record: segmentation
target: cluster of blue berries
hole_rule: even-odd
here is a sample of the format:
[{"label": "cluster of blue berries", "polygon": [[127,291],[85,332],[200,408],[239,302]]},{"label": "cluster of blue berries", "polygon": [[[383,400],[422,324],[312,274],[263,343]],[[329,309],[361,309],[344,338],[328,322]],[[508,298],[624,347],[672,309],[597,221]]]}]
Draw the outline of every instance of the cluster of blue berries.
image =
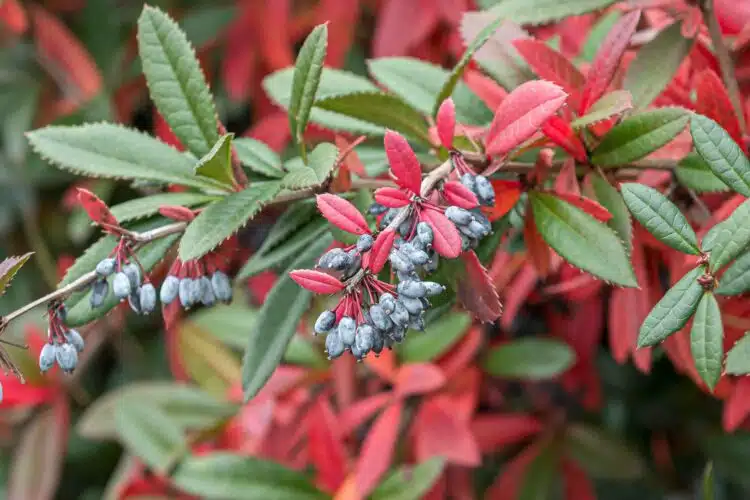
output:
[{"label": "cluster of blue berries", "polygon": [[183,266],[179,258],[172,267],[169,274],[165,279],[160,289],[160,300],[165,306],[170,304],[177,299],[185,310],[197,305],[212,306],[218,302],[229,303],[232,299],[232,288],[231,281],[225,273],[219,270],[215,270],[208,275],[205,266],[200,266],[196,264]]},{"label": "cluster of blue berries", "polygon": [[46,372],[56,364],[66,373],[73,373],[78,363],[78,354],[84,350],[85,344],[84,340],[77,330],[67,328],[64,323],[67,311],[64,304],[52,304],[48,312],[49,316],[48,341],[41,350],[39,358],[39,367],[42,372]]},{"label": "cluster of blue berries", "polygon": [[127,300],[132,310],[137,314],[146,315],[151,313],[156,307],[156,289],[146,278],[145,282],[140,266],[134,262],[123,262],[115,258],[106,258],[98,263],[95,269],[97,276],[97,280],[93,282],[90,298],[90,304],[93,309],[102,305],[108,294],[110,285],[107,278],[113,275],[112,282],[112,291],[117,299],[121,301]]}]

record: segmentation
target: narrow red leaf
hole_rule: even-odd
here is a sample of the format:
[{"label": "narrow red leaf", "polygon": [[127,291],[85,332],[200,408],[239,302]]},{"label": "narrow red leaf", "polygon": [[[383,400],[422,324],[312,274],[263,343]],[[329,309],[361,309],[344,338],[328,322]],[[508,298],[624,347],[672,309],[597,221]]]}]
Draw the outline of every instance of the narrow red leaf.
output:
[{"label": "narrow red leaf", "polygon": [[426,401],[422,404],[415,418],[414,426],[415,432],[415,451],[418,461],[422,462],[430,458],[440,456],[450,463],[461,466],[472,467],[478,466],[481,460],[479,449],[467,422],[462,421],[450,405],[450,399],[434,399]]},{"label": "narrow red leaf", "polygon": [[552,115],[564,104],[567,94],[558,86],[552,83],[544,81],[530,81],[519,86],[506,97],[497,109],[486,138],[487,145],[486,152],[491,155],[501,155],[508,152],[532,136],[541,126],[544,121]]},{"label": "narrow red leaf", "polygon": [[695,84],[696,98],[695,107],[697,112],[714,120],[728,132],[734,141],[741,145],[743,144],[741,129],[737,117],[734,112],[728,93],[718,74],[707,68],[696,76]]},{"label": "narrow red leaf", "polygon": [[519,498],[527,470],[534,460],[543,450],[544,442],[538,441],[528,446],[507,463],[501,472],[490,487],[485,491],[485,497],[488,498],[502,500],[509,500]]},{"label": "narrow red leaf", "polygon": [[531,38],[522,38],[513,41],[513,45],[531,68],[540,78],[553,82],[563,88],[571,97],[572,103],[575,108],[585,81],[585,78],[572,62],[563,55],[550,47],[544,42]]},{"label": "narrow red leaf", "polygon": [[523,234],[528,257],[536,270],[540,278],[546,278],[549,273],[551,264],[550,253],[550,248],[541,236],[538,230],[531,210],[528,210],[525,216]]},{"label": "narrow red leaf", "polygon": [[447,98],[441,105],[438,110],[436,118],[436,123],[439,137],[442,144],[445,148],[450,150],[453,146],[453,141],[455,130],[456,121],[455,106],[452,98]]},{"label": "narrow red leaf", "polygon": [[495,321],[502,313],[502,307],[496,290],[486,270],[482,265],[474,251],[462,253],[462,260],[466,271],[460,274],[457,285],[457,294],[464,307],[475,315],[480,321],[489,322]]},{"label": "narrow red leaf", "polygon": [[164,205],[159,208],[159,213],[165,217],[178,221],[183,221],[188,222],[192,221],[195,217],[195,215],[191,209],[182,206]]},{"label": "narrow red leaf", "polygon": [[489,453],[497,451],[506,446],[517,444],[540,432],[545,426],[534,416],[523,414],[490,414],[477,416],[471,424],[471,428],[482,453]]},{"label": "narrow red leaf", "polygon": [[367,267],[374,273],[376,274],[381,271],[387,260],[393,245],[397,233],[393,230],[385,230],[378,235],[369,254],[369,262]]},{"label": "narrow red leaf", "polygon": [[343,482],[346,477],[347,470],[346,455],[343,441],[339,429],[338,421],[333,412],[327,400],[323,397],[319,397],[312,405],[307,415],[308,452],[310,456],[310,460],[315,466],[317,473],[317,482],[329,491],[335,491]]},{"label": "narrow red leaf", "polygon": [[0,23],[4,24],[13,34],[20,35],[28,28],[28,22],[26,14],[18,1],[19,0],[5,0],[4,2],[0,2]]},{"label": "narrow red leaf", "polygon": [[439,12],[437,8],[437,2],[429,1],[417,1],[387,0],[380,3],[381,6],[378,10],[377,21],[372,41],[372,53],[373,57],[401,56],[406,54],[422,42],[433,32],[439,21]]},{"label": "narrow red leaf", "polygon": [[433,246],[436,252],[443,257],[452,258],[458,257],[462,251],[461,239],[458,231],[453,223],[442,213],[436,210],[430,209],[425,209],[420,212],[420,220],[428,223],[433,230],[434,235]]},{"label": "narrow red leaf", "polygon": [[477,71],[468,69],[465,73],[465,82],[470,89],[481,99],[489,109],[496,109],[507,96],[508,92],[490,78]]},{"label": "narrow red leaf", "polygon": [[302,287],[313,292],[321,294],[331,294],[336,293],[344,289],[344,284],[334,277],[320,271],[305,269],[291,271],[289,274],[294,281]]},{"label": "narrow red leaf", "polygon": [[397,396],[402,397],[418,394],[425,394],[437,390],[445,384],[446,380],[441,370],[436,365],[428,363],[414,363],[403,366],[399,369],[394,386],[394,389]]},{"label": "narrow red leaf", "polygon": [[[348,407],[339,414],[339,423],[341,434],[347,436],[370,418],[393,399],[393,394],[389,392],[382,392],[358,401]],[[371,357],[366,358],[371,360]]]},{"label": "narrow red leaf", "polygon": [[363,443],[355,469],[357,489],[362,498],[367,497],[377,484],[385,472],[389,469],[398,438],[400,423],[404,404],[398,400],[386,408],[371,427]]},{"label": "narrow red leaf", "polygon": [[400,208],[409,204],[412,197],[400,189],[389,187],[382,187],[375,191],[374,196],[377,203],[390,208]]},{"label": "narrow red leaf", "polygon": [[562,194],[571,194],[580,195],[580,189],[575,168],[575,161],[570,158],[565,161],[555,180],[554,189],[555,193]]},{"label": "narrow red leaf", "polygon": [[77,188],[79,202],[87,213],[90,219],[96,223],[106,228],[119,227],[119,223],[116,218],[112,215],[106,203],[89,190],[82,188]]},{"label": "narrow red leaf", "polygon": [[348,201],[338,196],[328,193],[316,195],[316,201],[318,208],[323,216],[333,225],[344,231],[358,235],[369,234],[370,230],[364,217],[354,205]]},{"label": "narrow red leaf", "polygon": [[490,221],[496,220],[507,214],[517,203],[522,193],[522,188],[521,183],[517,181],[497,180],[492,180],[491,183],[496,194],[495,201],[495,205],[487,210],[487,215]]},{"label": "narrow red leaf", "polygon": [[471,209],[477,207],[479,203],[475,194],[460,182],[452,181],[448,181],[443,184],[442,193],[447,202],[465,209]]},{"label": "narrow red leaf", "polygon": [[565,487],[565,498],[579,500],[597,500],[594,486],[591,480],[580,466],[574,461],[570,459],[564,459],[562,463],[562,469]]},{"label": "narrow red leaf", "polygon": [[405,138],[396,132],[389,130],[386,133],[384,141],[385,149],[390,168],[396,178],[396,182],[402,187],[410,191],[414,194],[420,195],[421,177],[421,167],[417,157],[408,143]]},{"label": "narrow red leaf", "polygon": [[745,376],[738,379],[733,388],[732,393],[724,404],[722,421],[725,432],[733,432],[745,421],[750,413],[750,377]]},{"label": "narrow red leaf", "polygon": [[641,10],[635,10],[621,17],[612,28],[602,43],[588,72],[579,107],[579,115],[584,115],[591,105],[595,102],[605,93],[619,66],[622,57],[637,26],[641,16]]},{"label": "narrow red leaf", "polygon": [[556,193],[555,196],[575,206],[602,222],[607,222],[612,218],[612,214],[605,208],[596,201],[577,195],[566,193]]},{"label": "narrow red leaf", "polygon": [[542,132],[553,142],[561,147],[567,152],[576,160],[582,163],[586,163],[588,161],[586,149],[568,121],[556,115],[554,115],[542,124]]}]

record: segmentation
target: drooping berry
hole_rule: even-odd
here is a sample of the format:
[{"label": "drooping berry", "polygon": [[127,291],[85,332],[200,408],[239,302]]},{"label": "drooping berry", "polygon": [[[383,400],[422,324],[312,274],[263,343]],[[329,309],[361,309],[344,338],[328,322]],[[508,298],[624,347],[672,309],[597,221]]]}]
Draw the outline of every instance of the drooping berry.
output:
[{"label": "drooping berry", "polygon": [[216,271],[211,278],[211,282],[216,299],[224,303],[229,303],[232,299],[232,285],[228,276],[223,271]]},{"label": "drooping berry", "polygon": [[425,295],[426,291],[424,284],[420,281],[408,280],[410,281],[404,281],[399,283],[397,289],[399,294],[404,296],[416,298],[420,298]]},{"label": "drooping berry", "polygon": [[425,296],[431,297],[437,295],[441,293],[445,290],[444,286],[438,283],[429,281],[425,281],[423,284],[425,288]]},{"label": "drooping berry", "polygon": [[165,305],[169,305],[177,298],[179,291],[180,280],[176,276],[168,275],[165,279],[160,289],[160,301]]},{"label": "drooping berry", "polygon": [[345,347],[337,331],[331,331],[326,338],[325,344],[329,359],[334,359],[342,355],[345,351]]},{"label": "drooping berry", "polygon": [[131,263],[126,265],[122,267],[122,272],[126,274],[130,282],[131,288],[135,291],[141,283],[141,274],[139,266],[133,263]]},{"label": "drooping berry", "polygon": [[71,344],[75,348],[77,352],[81,353],[84,349],[85,344],[84,340],[78,331],[74,329],[69,329],[64,335],[67,342]]},{"label": "drooping berry", "polygon": [[193,280],[190,278],[182,278],[179,282],[178,293],[181,305],[186,309],[192,306],[191,300],[190,289],[191,289]]},{"label": "drooping berry", "polygon": [[65,373],[72,373],[76,368],[78,360],[78,354],[76,349],[69,343],[60,344],[55,351],[56,362]]},{"label": "drooping berry", "polygon": [[150,314],[155,309],[156,305],[156,291],[154,286],[150,283],[146,283],[140,288],[139,297],[140,309],[144,315]]},{"label": "drooping berry", "polygon": [[344,316],[341,319],[338,325],[338,332],[339,336],[345,347],[350,347],[354,344],[355,340],[356,328],[356,323],[353,318]]},{"label": "drooping berry", "polygon": [[368,234],[364,234],[359,237],[357,244],[357,251],[361,252],[365,252],[371,249],[374,242],[372,235]]},{"label": "drooping berry", "polygon": [[96,273],[101,277],[107,277],[111,275],[115,271],[116,260],[113,258],[106,258],[98,263],[95,269]]},{"label": "drooping berry", "polygon": [[102,305],[108,294],[109,290],[109,285],[106,279],[99,279],[94,282],[91,287],[91,293],[89,299],[90,305],[92,309],[96,309]]},{"label": "drooping berry", "polygon": [[127,298],[130,294],[132,289],[130,280],[127,275],[123,272],[119,272],[115,274],[112,282],[113,292],[117,298],[117,299],[121,301]]},{"label": "drooping berry", "polygon": [[326,310],[321,313],[318,317],[315,323],[314,328],[314,333],[319,334],[325,333],[331,330],[335,324],[336,316],[332,311]]},{"label": "drooping berry", "polygon": [[39,360],[39,367],[42,373],[46,372],[53,367],[56,360],[56,354],[57,346],[56,344],[47,342],[42,348],[40,353]]},{"label": "drooping berry", "polygon": [[141,308],[140,299],[140,289],[135,289],[128,297],[128,302],[132,310],[139,315],[144,313]]},{"label": "drooping berry", "polygon": [[459,207],[455,206],[448,206],[445,211],[445,216],[452,222],[457,225],[462,226],[468,225],[472,220],[472,215],[469,211]]},{"label": "drooping berry", "polygon": [[476,184],[475,192],[481,204],[487,206],[493,206],[495,202],[495,193],[493,188],[489,180],[485,177],[481,175],[477,175],[475,178],[475,186]]}]

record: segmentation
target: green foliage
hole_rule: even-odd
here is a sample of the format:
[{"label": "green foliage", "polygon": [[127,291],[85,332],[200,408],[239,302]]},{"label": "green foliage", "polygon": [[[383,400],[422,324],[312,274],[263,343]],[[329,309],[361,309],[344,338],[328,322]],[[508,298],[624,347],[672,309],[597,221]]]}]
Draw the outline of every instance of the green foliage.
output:
[{"label": "green foliage", "polygon": [[282,187],[293,190],[319,186],[328,180],[333,172],[339,152],[335,145],[328,143],[321,143],[316,146],[314,150],[310,153],[308,160],[308,166],[302,165],[290,171],[285,175],[281,181]]},{"label": "green foliage", "polygon": [[494,15],[508,19],[520,24],[538,25],[557,20],[570,16],[580,15],[605,8],[612,4],[614,0],[580,0],[564,2],[553,0],[506,0],[489,10]]},{"label": "green foliage", "polygon": [[585,115],[577,118],[571,122],[571,126],[575,129],[580,129],[608,119],[614,116],[619,115],[632,108],[632,95],[626,90],[615,90],[606,94],[593,104]]},{"label": "green foliage", "polygon": [[632,249],[632,227],[630,213],[626,205],[620,192],[614,187],[609,182],[602,174],[598,172],[590,177],[597,201],[608,210],[612,217],[607,224],[621,240],[627,252],[630,253]]},{"label": "green foliage", "polygon": [[720,223],[714,238],[709,261],[709,267],[712,272],[718,271],[733,260],[750,245],[750,226],[748,226],[748,220],[750,220],[750,200],[746,200],[734,210],[728,218]]},{"label": "green foliage", "polygon": [[199,160],[195,167],[195,174],[214,179],[224,184],[231,189],[236,183],[232,167],[232,158],[231,160],[233,134],[223,134],[213,146],[210,151]]},{"label": "green foliage", "polygon": [[727,353],[725,369],[726,373],[732,375],[745,375],[750,374],[750,333],[746,332],[744,336],[738,341],[735,344]]},{"label": "green foliage", "polygon": [[707,192],[726,191],[730,189],[723,181],[714,174],[708,165],[699,154],[692,152],[679,162],[675,170],[676,177],[682,185],[697,192]]},{"label": "green foliage", "polygon": [[306,127],[320,81],[323,68],[323,63],[326,53],[328,37],[327,25],[319,25],[310,33],[300,49],[295,65],[293,77],[290,102],[288,112],[291,133],[297,142],[302,143],[302,137]]},{"label": "green foliage", "polygon": [[165,205],[191,207],[200,206],[219,199],[221,197],[192,192],[176,192],[174,193],[161,193],[132,199],[111,207],[111,212],[120,223],[127,222],[152,216],[156,214],[161,206]]},{"label": "green foliage", "polygon": [[750,252],[745,251],[730,265],[722,275],[716,293],[720,295],[738,295],[750,291]]},{"label": "green foliage", "polygon": [[410,363],[434,361],[447,351],[467,333],[471,323],[471,316],[464,312],[456,312],[444,316],[433,323],[429,323],[424,333],[417,336],[411,336],[406,339],[397,350],[398,357],[404,362]]},{"label": "green foliage", "polygon": [[280,178],[284,176],[284,172],[281,168],[282,163],[280,157],[264,143],[251,138],[243,138],[234,139],[233,144],[241,163],[253,172],[272,178]]},{"label": "green foliage", "polygon": [[627,480],[633,480],[643,475],[645,469],[645,465],[640,457],[623,442],[620,439],[586,424],[574,424],[567,427],[564,444],[567,454],[577,462],[588,473],[595,478]]},{"label": "green foliage", "polygon": [[484,363],[484,369],[491,375],[500,377],[538,380],[556,377],[572,366],[575,360],[575,354],[568,344],[555,339],[535,338],[526,338],[513,341],[495,347],[490,350]]},{"label": "green foliage", "polygon": [[711,119],[701,115],[695,114],[691,119],[690,129],[696,150],[706,163],[709,169],[730,188],[746,197],[750,197],[750,162],[741,149],[721,126]]},{"label": "green foliage", "polygon": [[33,254],[33,251],[20,256],[9,257],[0,262],[0,297],[4,294],[16,274],[23,266]]},{"label": "green foliage", "polygon": [[699,375],[712,391],[721,376],[723,353],[723,327],[719,307],[713,292],[705,292],[697,305],[690,335],[691,341],[691,350],[694,362]]},{"label": "green foliage", "polygon": [[390,474],[372,493],[370,499],[375,500],[419,500],[428,492],[444,470],[445,462],[442,458],[432,458],[412,467],[402,467]]}]

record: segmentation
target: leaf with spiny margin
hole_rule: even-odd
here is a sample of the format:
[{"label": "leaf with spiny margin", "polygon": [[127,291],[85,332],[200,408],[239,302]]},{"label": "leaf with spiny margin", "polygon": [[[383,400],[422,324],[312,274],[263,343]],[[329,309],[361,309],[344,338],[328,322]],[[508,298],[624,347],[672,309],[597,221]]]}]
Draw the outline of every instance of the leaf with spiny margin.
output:
[{"label": "leaf with spiny margin", "polygon": [[223,191],[227,188],[213,180],[196,176],[193,170],[194,160],[170,146],[136,130],[109,123],[99,123],[71,127],[59,126],[50,126],[26,133],[33,150],[48,161],[62,169],[91,177],[146,180],[166,184],[175,184],[213,191]]},{"label": "leaf with spiny margin", "polygon": [[13,256],[6,258],[0,262],[0,296],[4,295],[5,291],[9,286],[15,275],[34,253],[32,251],[21,256]]},{"label": "leaf with spiny margin", "polygon": [[328,36],[327,23],[315,27],[305,40],[299,52],[295,63],[288,114],[291,134],[297,142],[301,142],[310,114],[320,81],[323,68],[323,64],[326,53]]},{"label": "leaf with spiny margin", "polygon": [[[301,318],[307,310],[313,293],[299,287],[285,271],[276,282],[265,300],[256,320],[249,333],[247,346],[243,359],[242,384],[245,402],[255,396],[263,387],[280,362],[288,344],[298,327]],[[288,269],[300,269],[312,267],[321,254],[333,241],[332,235],[326,233],[303,251]]]},{"label": "leaf with spiny margin", "polygon": [[494,15],[502,17],[524,25],[538,25],[565,18],[603,9],[612,4],[616,0],[581,0],[569,1],[549,0],[506,0],[488,11]]},{"label": "leaf with spiny margin", "polygon": [[633,215],[654,237],[668,246],[685,253],[696,255],[700,253],[696,234],[687,219],[680,211],[668,198],[658,191],[648,186],[637,183],[623,183],[621,189],[623,198],[628,208]]},{"label": "leaf with spiny margin", "polygon": [[665,294],[649,313],[640,328],[637,344],[639,348],[644,347],[655,346],[683,327],[694,313],[703,294],[704,290],[697,280],[705,270],[705,266],[698,266],[686,274],[673,286]]},{"label": "leaf with spiny margin", "polygon": [[138,19],[138,39],[139,53],[150,96],[157,108],[181,143],[198,158],[207,154],[219,139],[218,126],[213,100],[204,75],[193,49],[179,26],[166,14],[157,8],[145,5]]},{"label": "leaf with spiny margin", "polygon": [[151,216],[157,213],[160,207],[165,205],[189,207],[199,206],[220,199],[220,197],[198,193],[190,192],[172,192],[151,195],[139,198],[135,198],[111,207],[111,214],[121,223]]},{"label": "leaf with spiny margin", "polygon": [[573,265],[600,278],[625,287],[637,287],[637,281],[623,244],[611,229],[580,209],[550,194],[533,191],[529,193],[529,200],[537,227],[542,237],[560,256]]},{"label": "leaf with spiny margin", "polygon": [[328,97],[315,102],[316,107],[341,114],[400,132],[429,145],[428,130],[424,119],[420,113],[398,97],[377,91],[354,93]]},{"label": "leaf with spiny margin", "polygon": [[199,160],[195,167],[195,173],[202,176],[214,179],[230,188],[236,184],[232,167],[232,142],[234,134],[229,133],[221,136],[208,153]]},{"label": "leaf with spiny margin", "polygon": [[665,107],[647,111],[628,117],[609,131],[592,153],[591,163],[604,167],[622,165],[642,158],[664,146],[678,135],[685,127],[690,117],[690,113],[686,109],[677,107]]},{"label": "leaf with spiny margin", "polygon": [[633,108],[631,93],[626,90],[615,90],[603,96],[590,107],[585,115],[575,119],[571,122],[571,126],[575,129],[579,129],[585,127],[601,122],[610,118],[621,114]]},{"label": "leaf with spiny margin", "polygon": [[750,243],[750,210],[750,200],[746,200],[735,209],[729,217],[720,223],[720,229],[716,234],[710,256],[709,261],[709,267],[712,272],[716,272],[730,262],[746,249]]},{"label": "leaf with spiny margin", "polygon": [[701,378],[712,391],[721,376],[723,353],[723,328],[720,309],[716,297],[709,291],[705,291],[698,304],[693,320],[690,336],[691,340],[691,351],[697,371]]},{"label": "leaf with spiny margin", "polygon": [[624,245],[628,255],[632,250],[632,227],[630,213],[619,191],[609,183],[607,179],[603,177],[601,173],[597,172],[591,176],[592,186],[598,202],[608,210],[612,217],[607,224],[618,236]]},{"label": "leaf with spiny margin", "polygon": [[319,143],[309,155],[307,166],[301,166],[292,170],[285,175],[281,181],[282,187],[294,190],[322,185],[331,175],[335,166],[338,155],[338,149],[334,144],[328,143]]},{"label": "leaf with spiny margin", "polygon": [[284,176],[284,172],[281,168],[282,161],[278,154],[262,142],[251,138],[242,137],[233,140],[233,144],[241,163],[250,170],[268,177],[275,178],[280,178]]},{"label": "leaf with spiny margin", "polygon": [[750,291],[750,251],[746,251],[733,262],[721,276],[718,287],[715,291],[716,294],[723,295],[738,295]]},{"label": "leaf with spiny margin", "polygon": [[179,251],[180,259],[184,262],[199,258],[214,249],[241,228],[281,191],[281,184],[278,180],[254,183],[241,191],[227,195],[219,201],[213,203],[204,209],[188,226],[180,242]]},{"label": "leaf with spiny margin", "polygon": [[699,193],[706,192],[711,192],[728,191],[730,187],[714,174],[708,165],[699,154],[692,152],[680,161],[675,169],[675,174],[678,180],[682,185]]},{"label": "leaf with spiny margin", "polygon": [[691,119],[690,129],[696,151],[703,159],[714,174],[733,190],[746,197],[750,197],[750,162],[741,149],[721,126],[713,120],[702,115],[694,114]]},{"label": "leaf with spiny margin", "polygon": [[726,357],[725,370],[728,375],[745,375],[750,374],[750,332],[746,332],[742,339],[736,342],[728,352]]},{"label": "leaf with spiny margin", "polygon": [[672,79],[693,45],[694,39],[682,36],[682,22],[675,22],[661,31],[654,38],[639,49],[635,58],[628,67],[623,84],[624,88],[632,93],[633,103],[636,108],[646,108],[664,90]]}]

